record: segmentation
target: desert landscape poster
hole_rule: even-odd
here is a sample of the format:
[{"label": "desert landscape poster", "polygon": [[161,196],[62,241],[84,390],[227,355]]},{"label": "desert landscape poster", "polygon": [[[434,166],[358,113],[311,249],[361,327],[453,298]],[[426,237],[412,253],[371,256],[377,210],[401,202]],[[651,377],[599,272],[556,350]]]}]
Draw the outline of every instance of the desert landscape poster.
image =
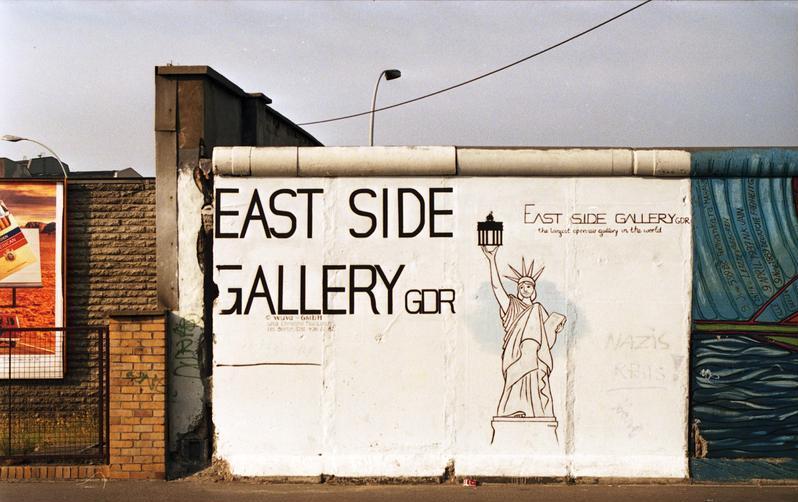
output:
[{"label": "desert landscape poster", "polygon": [[[63,184],[54,182],[0,181],[0,330],[0,378],[59,378],[63,373],[63,334],[52,329],[63,325],[62,259],[63,211]],[[16,329],[41,328],[34,331],[16,331]]]}]

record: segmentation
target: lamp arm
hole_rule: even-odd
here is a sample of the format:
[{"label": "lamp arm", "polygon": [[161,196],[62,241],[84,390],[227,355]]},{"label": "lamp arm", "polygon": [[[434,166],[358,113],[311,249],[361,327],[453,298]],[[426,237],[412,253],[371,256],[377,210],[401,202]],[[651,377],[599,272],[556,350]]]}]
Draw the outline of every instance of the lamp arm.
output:
[{"label": "lamp arm", "polygon": [[63,163],[57,153],[50,148],[46,145],[38,141],[31,139],[27,138],[23,138],[23,140],[31,142],[36,144],[44,148],[50,152],[56,159],[61,167],[64,178],[67,178],[66,170]]},{"label": "lamp arm", "polygon": [[377,93],[381,79],[385,74],[384,69],[380,74],[378,78],[375,86],[373,95],[371,111],[370,115],[369,134],[369,146],[373,146],[374,122],[374,118],[376,106]]}]

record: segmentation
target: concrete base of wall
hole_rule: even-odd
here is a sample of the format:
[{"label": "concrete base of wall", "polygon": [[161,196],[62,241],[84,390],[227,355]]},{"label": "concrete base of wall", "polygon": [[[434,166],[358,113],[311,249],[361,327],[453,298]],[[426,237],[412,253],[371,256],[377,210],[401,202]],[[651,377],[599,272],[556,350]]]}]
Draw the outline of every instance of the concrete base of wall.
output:
[{"label": "concrete base of wall", "polygon": [[499,451],[507,450],[511,453],[521,447],[527,446],[531,448],[548,448],[554,450],[558,449],[559,443],[557,432],[558,424],[556,418],[528,418],[494,417],[491,423],[493,434],[491,444]]},{"label": "concrete base of wall", "polygon": [[695,482],[724,483],[733,483],[757,481],[773,482],[778,480],[787,483],[793,483],[798,482],[798,459],[702,459],[692,458],[690,462],[691,479]]}]

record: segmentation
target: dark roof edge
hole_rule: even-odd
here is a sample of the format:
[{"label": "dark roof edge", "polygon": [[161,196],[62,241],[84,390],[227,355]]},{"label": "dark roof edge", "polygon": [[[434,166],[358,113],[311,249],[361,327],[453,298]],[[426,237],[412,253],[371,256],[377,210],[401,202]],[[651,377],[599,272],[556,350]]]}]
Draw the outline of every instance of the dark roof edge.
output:
[{"label": "dark roof edge", "polygon": [[85,183],[104,183],[113,184],[115,183],[120,184],[153,182],[157,181],[155,177],[146,177],[142,176],[137,178],[91,178],[87,177],[69,178],[67,180],[70,185]]},{"label": "dark roof edge", "polygon": [[206,65],[190,65],[186,66],[180,65],[169,65],[165,66],[156,66],[156,75],[177,77],[186,76],[205,76],[237,95],[246,98],[262,99],[268,104],[272,102],[270,98],[262,93],[248,93],[218,72],[211,67]]},{"label": "dark roof edge", "polygon": [[[156,66],[156,75],[177,77],[196,76],[205,76],[242,98],[251,99],[258,99],[263,101],[268,105],[272,103],[272,99],[262,93],[258,92],[247,93],[231,81],[209,66],[205,65],[181,66],[168,65],[170,66]],[[324,146],[321,142],[308,132],[283,115],[272,108],[267,106],[268,110],[280,118],[289,126],[317,146]]]},{"label": "dark roof edge", "polygon": [[267,110],[271,113],[275,115],[285,122],[285,124],[289,126],[307,139],[314,144],[313,146],[325,146],[320,141],[307,131],[293,122],[289,119],[269,106],[266,106]]}]

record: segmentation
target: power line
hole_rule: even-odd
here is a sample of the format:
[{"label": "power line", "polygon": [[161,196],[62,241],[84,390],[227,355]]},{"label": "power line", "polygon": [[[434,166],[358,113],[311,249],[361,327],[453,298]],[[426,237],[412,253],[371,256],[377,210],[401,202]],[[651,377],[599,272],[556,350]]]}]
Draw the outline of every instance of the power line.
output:
[{"label": "power line", "polygon": [[[536,57],[583,36],[616,20],[649,3],[654,0],[646,0],[641,3],[606,20],[605,21],[560,42],[521,59],[486,73],[480,75],[470,79],[436,91],[401,102],[375,109],[374,112],[382,111],[398,107],[428,98],[461,87],[505,70]],[[333,122],[370,114],[372,110],[366,111],[338,117],[334,118],[302,123],[296,124],[302,126]]]}]

